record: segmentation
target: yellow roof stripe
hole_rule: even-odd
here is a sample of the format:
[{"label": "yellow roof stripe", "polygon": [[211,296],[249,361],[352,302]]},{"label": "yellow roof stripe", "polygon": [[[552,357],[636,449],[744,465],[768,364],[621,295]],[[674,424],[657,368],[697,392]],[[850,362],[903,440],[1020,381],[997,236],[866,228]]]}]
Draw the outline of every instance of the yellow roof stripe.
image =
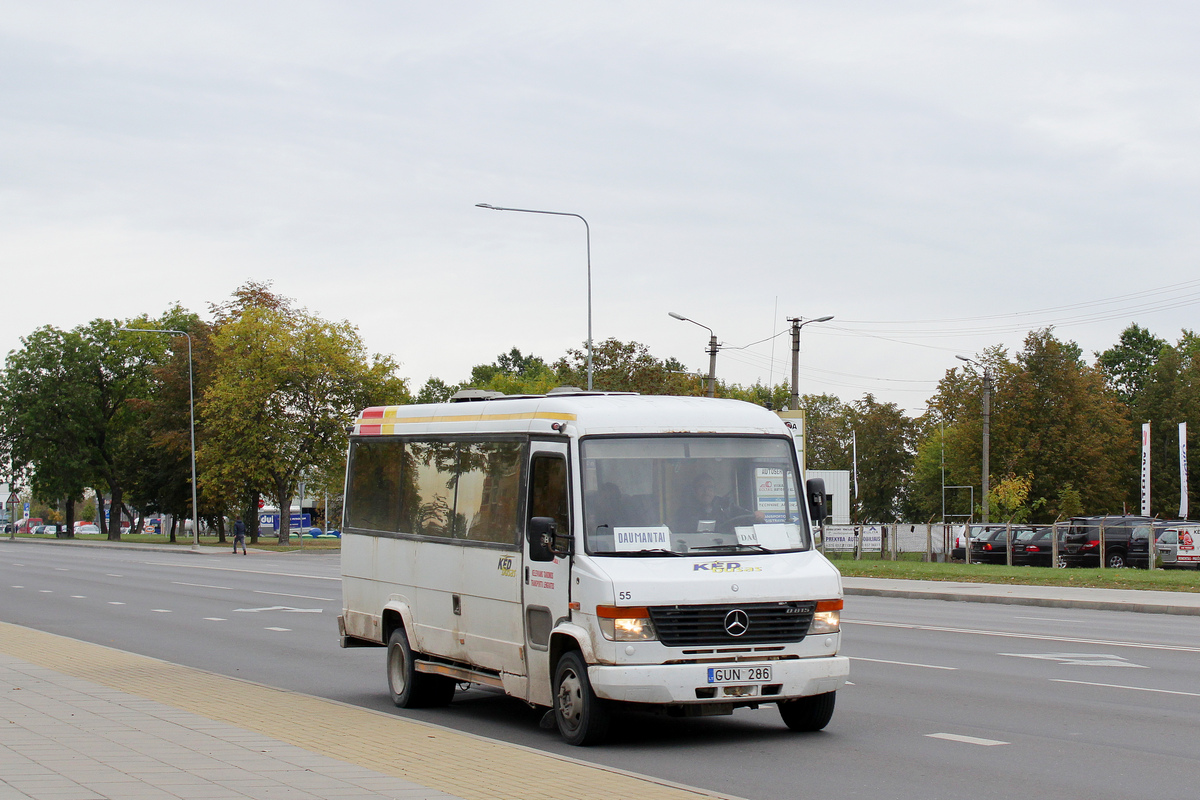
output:
[{"label": "yellow roof stripe", "polygon": [[576,414],[557,412],[532,412],[508,414],[480,414],[445,416],[397,417],[395,409],[387,408],[382,418],[358,418],[357,425],[380,425],[393,428],[397,425],[420,424],[443,422],[457,423],[464,422],[499,421],[530,419],[538,419],[574,421],[578,418]]}]

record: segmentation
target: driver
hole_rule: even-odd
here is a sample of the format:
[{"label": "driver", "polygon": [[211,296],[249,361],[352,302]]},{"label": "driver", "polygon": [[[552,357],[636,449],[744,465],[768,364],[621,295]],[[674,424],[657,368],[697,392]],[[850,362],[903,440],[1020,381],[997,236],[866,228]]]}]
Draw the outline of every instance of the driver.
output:
[{"label": "driver", "polygon": [[675,517],[673,529],[678,532],[689,532],[707,530],[731,532],[733,527],[730,523],[736,520],[740,524],[749,524],[753,522],[763,522],[765,518],[763,512],[744,509],[731,503],[728,498],[716,495],[715,481],[709,473],[701,473],[693,481],[688,492]]}]

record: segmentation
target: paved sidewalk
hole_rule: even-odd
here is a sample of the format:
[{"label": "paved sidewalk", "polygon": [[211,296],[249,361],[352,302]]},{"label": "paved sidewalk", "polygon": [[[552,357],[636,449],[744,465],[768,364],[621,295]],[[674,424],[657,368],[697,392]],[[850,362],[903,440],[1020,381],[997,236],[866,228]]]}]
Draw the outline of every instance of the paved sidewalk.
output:
[{"label": "paved sidewalk", "polygon": [[844,593],[848,596],[859,595],[1025,605],[1051,607],[1065,607],[1167,614],[1200,615],[1200,592],[1182,592],[1019,585],[885,579],[843,577]]},{"label": "paved sidewalk", "polygon": [[729,797],[338,703],[243,681],[0,622],[0,800],[221,800],[228,798],[315,800],[319,798],[521,800],[693,800]]}]

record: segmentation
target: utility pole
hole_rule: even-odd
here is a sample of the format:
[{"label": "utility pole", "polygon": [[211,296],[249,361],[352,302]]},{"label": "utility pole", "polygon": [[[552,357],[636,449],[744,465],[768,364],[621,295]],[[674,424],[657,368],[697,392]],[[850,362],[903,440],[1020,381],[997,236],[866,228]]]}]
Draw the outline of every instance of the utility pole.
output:
[{"label": "utility pole", "polygon": [[832,314],[818,318],[805,320],[801,318],[788,318],[792,325],[792,350],[790,396],[789,409],[794,410],[799,410],[799,388],[798,384],[799,374],[800,330],[803,326],[812,323],[826,322],[833,319]]}]

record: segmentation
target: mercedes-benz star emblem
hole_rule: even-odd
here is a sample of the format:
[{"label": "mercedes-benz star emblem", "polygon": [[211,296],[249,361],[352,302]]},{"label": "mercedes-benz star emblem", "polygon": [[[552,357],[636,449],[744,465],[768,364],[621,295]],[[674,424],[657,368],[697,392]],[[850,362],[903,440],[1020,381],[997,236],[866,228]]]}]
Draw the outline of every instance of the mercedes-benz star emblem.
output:
[{"label": "mercedes-benz star emblem", "polygon": [[734,609],[725,616],[724,623],[724,627],[727,633],[733,637],[739,637],[745,634],[749,627],[749,618],[746,612],[740,609]]}]

